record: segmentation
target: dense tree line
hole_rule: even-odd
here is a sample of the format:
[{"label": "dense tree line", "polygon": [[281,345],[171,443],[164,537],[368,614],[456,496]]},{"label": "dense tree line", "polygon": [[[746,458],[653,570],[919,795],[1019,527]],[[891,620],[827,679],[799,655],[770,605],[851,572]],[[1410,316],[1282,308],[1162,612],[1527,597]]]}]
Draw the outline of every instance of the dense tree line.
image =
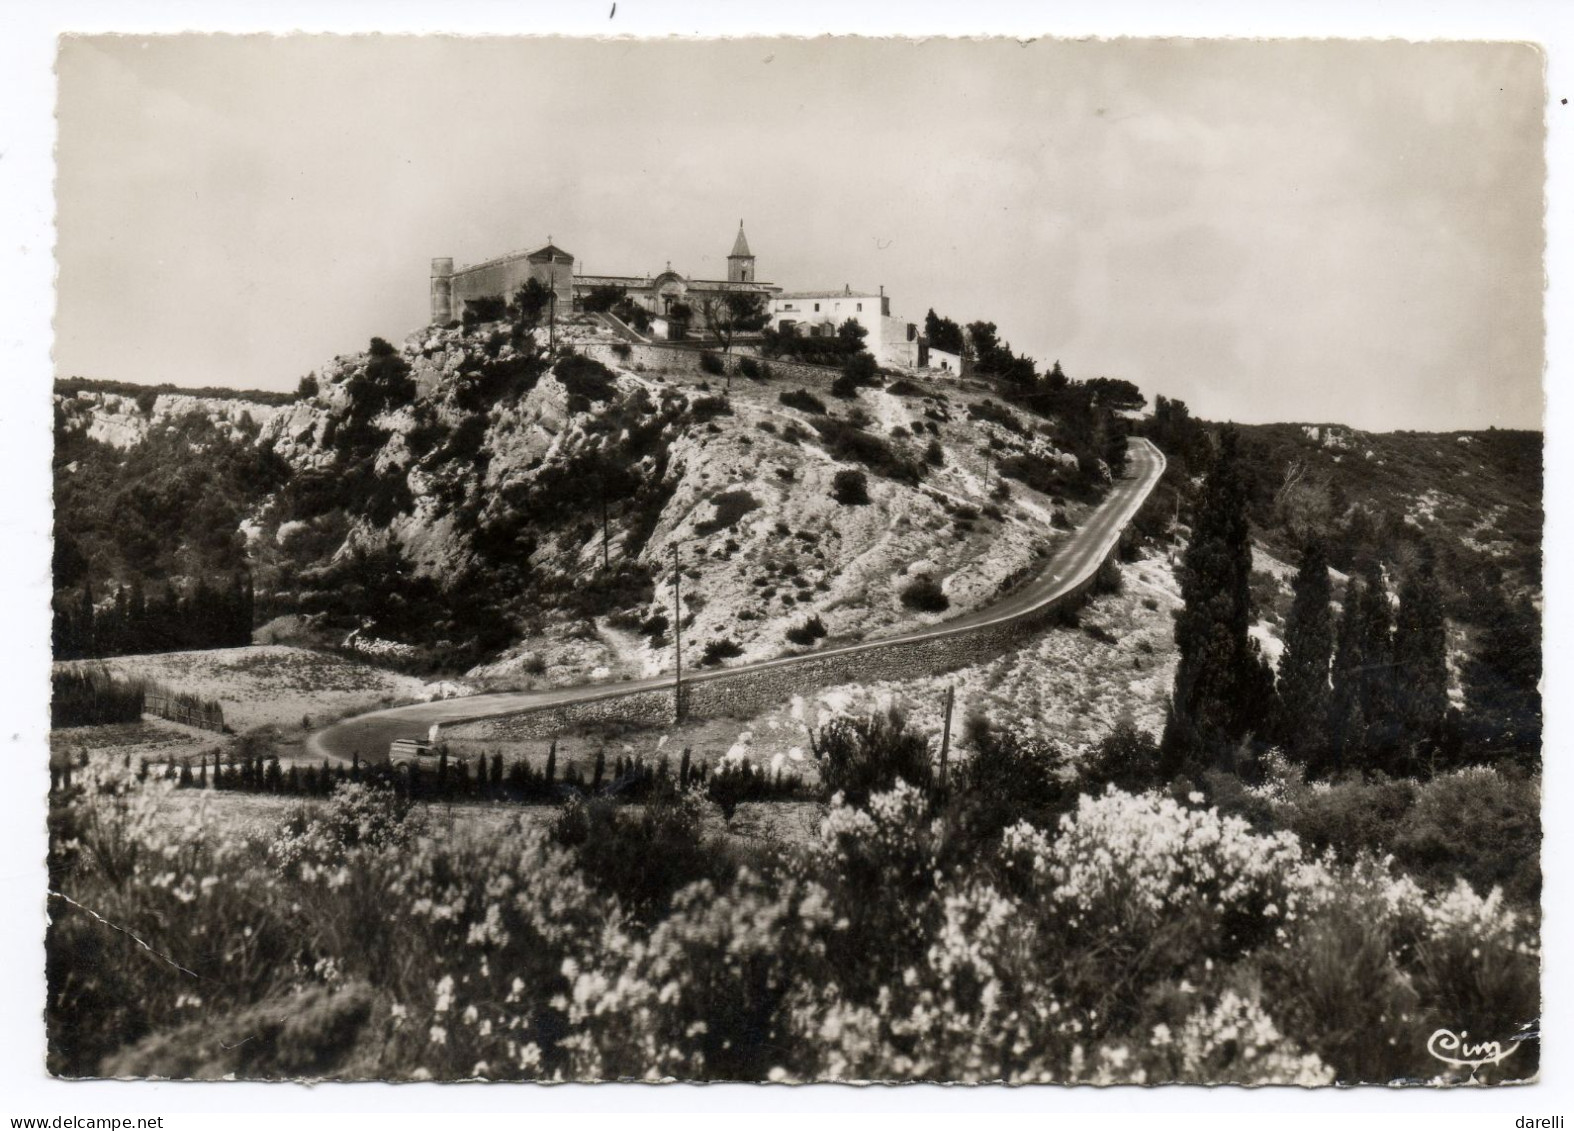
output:
[{"label": "dense tree line", "polygon": [[79,589],[59,589],[53,600],[53,656],[58,660],[242,646],[252,643],[254,594],[249,574],[239,574],[218,584],[202,578],[183,590],[169,583],[148,594],[139,578],[116,588],[112,599],[98,601],[91,581],[85,581]]},{"label": "dense tree line", "polygon": [[1256,618],[1250,586],[1251,552],[1248,494],[1237,431],[1225,427],[1197,498],[1179,576],[1185,605],[1175,624],[1179,658],[1163,746],[1167,773],[1198,772],[1214,765],[1239,769],[1272,743],[1313,776],[1328,777],[1351,771],[1417,777],[1509,755],[1532,769],[1540,763],[1539,625],[1534,606],[1495,595],[1500,614],[1482,632],[1463,673],[1464,712],[1450,706],[1447,619],[1435,556],[1427,545],[1389,557],[1364,556],[1345,582],[1336,618],[1328,549],[1319,537],[1307,540],[1295,579],[1276,680],[1247,631]]},{"label": "dense tree line", "polygon": [[938,338],[965,351],[970,360],[969,376],[993,382],[1006,400],[1048,421],[1056,445],[1078,459],[1078,480],[1084,489],[1098,486],[1100,462],[1116,477],[1125,470],[1129,425],[1115,410],[1141,408],[1146,401],[1133,383],[1108,377],[1084,381],[1071,380],[1057,359],[1047,372],[1040,373],[1033,358],[1018,354],[1001,338],[995,322],[979,321],[968,324],[964,333],[951,319],[941,318],[932,309],[926,317],[926,334],[933,346]]},{"label": "dense tree line", "polygon": [[145,688],[141,682],[118,680],[100,665],[92,665],[76,670],[57,668],[52,671],[50,708],[52,729],[139,721],[144,710]]}]

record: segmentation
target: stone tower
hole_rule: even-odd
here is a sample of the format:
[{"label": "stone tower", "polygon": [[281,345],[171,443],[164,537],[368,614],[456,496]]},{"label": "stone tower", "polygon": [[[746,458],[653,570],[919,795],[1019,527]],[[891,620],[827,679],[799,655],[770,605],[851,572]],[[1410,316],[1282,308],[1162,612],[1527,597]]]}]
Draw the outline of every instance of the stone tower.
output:
[{"label": "stone tower", "polygon": [[739,229],[731,252],[728,257],[728,282],[755,282],[755,258],[750,249],[744,231],[743,222],[740,218]]},{"label": "stone tower", "polygon": [[431,266],[431,324],[438,326],[445,325],[454,318],[454,309],[452,289],[453,265],[452,257],[433,258]]}]

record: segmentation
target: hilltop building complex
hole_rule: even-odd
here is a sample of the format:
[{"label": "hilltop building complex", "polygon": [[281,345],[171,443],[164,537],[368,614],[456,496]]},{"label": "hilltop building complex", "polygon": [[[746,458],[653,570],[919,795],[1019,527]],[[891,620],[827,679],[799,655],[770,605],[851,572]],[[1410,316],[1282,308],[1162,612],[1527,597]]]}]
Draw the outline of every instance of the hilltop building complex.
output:
[{"label": "hilltop building complex", "polygon": [[441,326],[462,315],[467,302],[483,298],[508,296],[533,279],[551,288],[565,312],[601,288],[616,288],[661,323],[682,310],[698,311],[706,302],[734,293],[758,294],[766,302],[772,328],[796,327],[801,334],[830,336],[848,319],[859,323],[866,331],[865,346],[881,364],[913,367],[926,363],[926,353],[916,325],[890,315],[890,299],[882,288],[876,293],[843,290],[785,292],[782,287],[757,279],[755,258],[741,221],[730,253],[726,280],[690,278],[672,270],[670,261],[661,273],[638,275],[579,274],[574,256],[550,241],[535,250],[516,252],[457,269],[452,258],[433,258],[431,269],[431,323]]}]

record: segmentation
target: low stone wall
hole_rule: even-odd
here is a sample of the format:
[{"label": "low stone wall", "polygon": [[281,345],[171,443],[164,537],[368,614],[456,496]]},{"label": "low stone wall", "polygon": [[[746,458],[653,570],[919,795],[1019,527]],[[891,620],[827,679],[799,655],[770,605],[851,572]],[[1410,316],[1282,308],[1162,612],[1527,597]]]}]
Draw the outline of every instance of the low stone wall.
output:
[{"label": "low stone wall", "polygon": [[[1074,589],[1041,607],[1005,621],[965,628],[941,636],[872,643],[849,651],[807,656],[792,663],[716,673],[683,684],[684,715],[694,718],[751,717],[792,697],[841,684],[918,678],[988,661],[1017,647],[1084,601],[1102,570],[1096,570]],[[544,739],[576,726],[614,721],[649,726],[670,725],[674,716],[672,692],[670,688],[632,692],[456,726],[446,731],[456,737],[500,739]]]},{"label": "low stone wall", "polygon": [[442,728],[443,735],[458,738],[504,740],[547,739],[564,731],[587,725],[614,722],[650,726],[670,724],[674,716],[673,697],[670,689],[655,689],[618,694],[614,692],[605,697],[535,709],[529,712],[479,720]]},{"label": "low stone wall", "polygon": [[[582,353],[607,365],[627,368],[642,367],[646,371],[678,375],[696,380],[720,380],[716,375],[704,373],[700,366],[701,349],[626,342],[617,344],[596,342],[581,346]],[[769,383],[787,380],[826,391],[841,374],[836,368],[786,360],[754,358],[761,365],[770,369]],[[712,350],[736,380],[750,381],[739,372],[740,362],[745,355],[736,352],[725,354]],[[628,347],[628,357],[621,356],[620,346]]]}]

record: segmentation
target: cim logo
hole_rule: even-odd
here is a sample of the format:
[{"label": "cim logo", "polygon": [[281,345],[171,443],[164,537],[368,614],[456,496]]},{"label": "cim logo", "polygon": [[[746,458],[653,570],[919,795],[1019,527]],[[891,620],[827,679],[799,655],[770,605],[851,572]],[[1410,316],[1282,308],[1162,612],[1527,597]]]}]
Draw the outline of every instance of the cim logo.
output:
[{"label": "cim logo", "polygon": [[1468,1032],[1462,1031],[1457,1034],[1445,1028],[1436,1031],[1428,1038],[1426,1049],[1433,1057],[1456,1068],[1469,1068],[1472,1072],[1485,1065],[1499,1063],[1516,1051],[1518,1042],[1510,1042],[1506,1047],[1497,1041],[1471,1043],[1468,1039]]}]

